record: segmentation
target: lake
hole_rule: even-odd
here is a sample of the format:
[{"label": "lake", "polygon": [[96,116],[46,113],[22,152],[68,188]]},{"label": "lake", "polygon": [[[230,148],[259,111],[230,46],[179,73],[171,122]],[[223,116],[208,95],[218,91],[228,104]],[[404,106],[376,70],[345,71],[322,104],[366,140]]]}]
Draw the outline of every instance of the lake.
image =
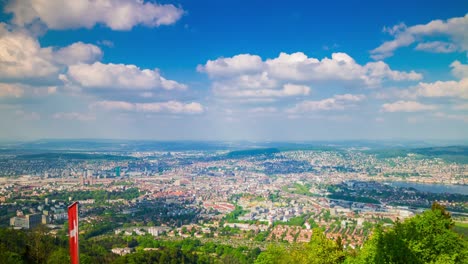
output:
[{"label": "lake", "polygon": [[402,182],[390,182],[388,183],[392,186],[399,187],[404,187],[408,188],[410,187],[420,191],[426,192],[437,193],[455,193],[459,194],[468,195],[468,185],[454,185],[436,184],[424,183]]}]

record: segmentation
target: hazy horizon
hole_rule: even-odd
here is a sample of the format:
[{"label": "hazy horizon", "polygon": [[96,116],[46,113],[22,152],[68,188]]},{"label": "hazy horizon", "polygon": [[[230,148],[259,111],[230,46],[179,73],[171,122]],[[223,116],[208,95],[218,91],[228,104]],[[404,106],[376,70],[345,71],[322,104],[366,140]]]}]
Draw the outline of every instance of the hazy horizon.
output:
[{"label": "hazy horizon", "polygon": [[15,150],[21,151],[25,150],[29,150],[45,152],[50,151],[150,151],[178,151],[195,150],[205,151],[261,149],[268,149],[270,148],[286,150],[316,149],[359,149],[363,150],[380,149],[412,149],[460,147],[465,148],[468,144],[468,140],[413,140],[397,139],[375,140],[351,140],[274,140],[270,141],[266,140],[218,140],[214,139],[200,140],[166,140],[144,139],[76,138],[57,138],[55,139],[15,140],[0,140],[0,148],[6,151]]}]

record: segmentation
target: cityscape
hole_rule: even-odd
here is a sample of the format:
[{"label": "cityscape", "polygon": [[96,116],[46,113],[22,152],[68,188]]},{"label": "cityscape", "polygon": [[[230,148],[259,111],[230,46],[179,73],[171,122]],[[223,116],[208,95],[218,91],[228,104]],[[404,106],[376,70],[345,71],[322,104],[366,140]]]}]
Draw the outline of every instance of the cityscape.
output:
[{"label": "cityscape", "polygon": [[466,0],[363,1],[157,0],[0,0],[0,264],[95,264],[137,264],[142,263],[193,264],[468,264],[468,6]]},{"label": "cityscape", "polygon": [[[86,237],[106,236],[122,238],[150,236],[157,240],[180,241],[186,239],[198,239],[204,243],[210,242],[265,250],[272,243],[302,243],[310,241],[314,228],[321,228],[328,239],[341,239],[344,248],[357,249],[371,236],[373,228],[378,225],[389,226],[421,213],[436,202],[445,207],[458,223],[468,222],[468,170],[466,160],[468,148],[464,147],[426,147],[412,148],[390,147],[365,147],[366,143],[343,145],[279,144],[280,148],[261,148],[261,143],[241,143],[233,148],[224,143],[202,142],[189,147],[177,142],[161,144],[165,150],[149,151],[143,142],[113,142],[114,145],[127,145],[122,149],[88,151],[95,144],[89,141],[67,142],[46,142],[32,150],[27,143],[3,148],[0,161],[1,181],[0,196],[2,215],[0,225],[31,230],[42,223],[54,234],[61,232],[67,219],[67,206],[75,200],[80,204],[80,220]],[[106,250],[119,255],[131,254],[138,248],[128,246],[122,247],[119,239]],[[63,147],[81,144],[81,148],[66,152]],[[43,153],[48,144],[56,146]],[[146,149],[141,151],[128,151],[139,148]]]}]

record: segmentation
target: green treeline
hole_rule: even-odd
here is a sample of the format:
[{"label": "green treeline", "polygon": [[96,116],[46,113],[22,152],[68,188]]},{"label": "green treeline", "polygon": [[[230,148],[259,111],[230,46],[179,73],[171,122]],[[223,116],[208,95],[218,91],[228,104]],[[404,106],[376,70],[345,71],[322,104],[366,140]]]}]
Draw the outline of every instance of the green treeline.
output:
[{"label": "green treeline", "polygon": [[232,151],[228,153],[227,153],[226,157],[231,159],[235,158],[239,159],[242,158],[256,156],[270,156],[277,153],[280,153],[280,150],[276,148],[262,148],[260,149],[256,149],[242,150]]},{"label": "green treeline", "polygon": [[[245,264],[252,263],[260,253],[260,248],[250,249],[242,245],[235,248],[229,245],[217,244],[211,242],[203,244],[197,239],[187,239],[180,241],[167,241],[155,240],[151,235],[134,237],[107,236],[96,239],[85,239],[87,235],[80,238],[80,264],[103,263],[175,263],[234,263]],[[62,230],[58,236],[47,235],[47,229],[42,226],[30,231],[16,230],[4,228],[0,230],[0,263],[11,264],[32,263],[62,264],[70,262],[68,247],[68,238]],[[113,247],[132,247],[134,252],[123,256],[119,256],[110,252]],[[146,247],[153,250],[145,250]]]},{"label": "green treeline", "polygon": [[[434,204],[432,209],[402,222],[396,222],[393,227],[384,229],[380,227],[376,228],[371,238],[359,249],[343,248],[341,238],[334,240],[328,239],[320,229],[315,229],[309,243],[280,244],[270,246],[262,253],[259,248],[236,247],[209,242],[204,244],[195,239],[187,239],[180,241],[168,241],[156,240],[150,236],[125,237],[112,235],[107,235],[86,239],[87,235],[80,238],[80,260],[82,264],[89,263],[244,263],[268,264],[299,263],[361,264],[382,263],[409,263],[420,264],[425,263],[442,264],[468,263],[468,241],[452,230],[455,226],[449,213],[438,204]],[[0,263],[68,263],[68,240],[64,230],[60,230],[56,236],[48,235],[48,231],[45,227],[41,226],[33,230],[25,231],[9,229],[0,229]],[[134,252],[124,256],[119,256],[111,253],[110,249],[115,247],[128,247],[133,248]],[[149,247],[154,250],[144,250]]]},{"label": "green treeline", "polygon": [[243,215],[249,212],[250,211],[245,210],[240,206],[236,205],[235,209],[224,217],[224,220],[229,223],[237,222],[238,217]]},{"label": "green treeline", "polygon": [[109,160],[113,161],[132,160],[136,160],[137,158],[129,156],[123,156],[104,154],[100,154],[78,153],[40,153],[38,154],[28,154],[20,155],[16,156],[17,159],[26,160],[59,160],[57,159],[66,160]]},{"label": "green treeline", "polygon": [[445,147],[440,147],[418,148],[413,149],[409,148],[379,149],[366,151],[366,153],[371,154],[375,154],[379,158],[385,159],[386,158],[390,158],[405,157],[411,153],[419,155],[422,158],[440,158],[448,162],[453,162],[463,164],[468,164],[468,147],[464,146],[449,146]]}]

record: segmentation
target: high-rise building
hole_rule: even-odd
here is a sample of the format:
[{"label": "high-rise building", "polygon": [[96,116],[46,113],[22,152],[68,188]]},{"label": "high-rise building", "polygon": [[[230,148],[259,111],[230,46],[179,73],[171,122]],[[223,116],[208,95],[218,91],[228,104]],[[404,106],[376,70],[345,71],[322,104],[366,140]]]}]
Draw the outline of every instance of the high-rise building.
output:
[{"label": "high-rise building", "polygon": [[18,216],[10,218],[10,226],[18,227],[26,229],[30,229],[33,228],[42,223],[42,215],[40,214],[31,214],[23,216]]}]

